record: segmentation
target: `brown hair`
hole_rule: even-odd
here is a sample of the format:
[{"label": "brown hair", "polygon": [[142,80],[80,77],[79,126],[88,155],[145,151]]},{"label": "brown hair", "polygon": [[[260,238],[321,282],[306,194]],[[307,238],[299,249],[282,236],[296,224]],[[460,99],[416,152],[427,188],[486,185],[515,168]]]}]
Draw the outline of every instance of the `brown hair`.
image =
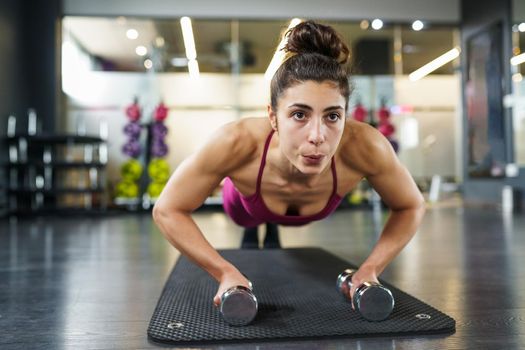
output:
[{"label": "brown hair", "polygon": [[287,88],[299,83],[311,80],[317,82],[332,81],[339,89],[341,94],[345,99],[345,110],[347,106],[351,89],[348,78],[349,72],[347,65],[349,58],[349,49],[340,36],[332,27],[311,21],[307,21],[299,24],[286,32],[287,43],[283,49],[286,55],[285,59],[272,78],[270,87],[272,110],[277,111],[277,101]]}]

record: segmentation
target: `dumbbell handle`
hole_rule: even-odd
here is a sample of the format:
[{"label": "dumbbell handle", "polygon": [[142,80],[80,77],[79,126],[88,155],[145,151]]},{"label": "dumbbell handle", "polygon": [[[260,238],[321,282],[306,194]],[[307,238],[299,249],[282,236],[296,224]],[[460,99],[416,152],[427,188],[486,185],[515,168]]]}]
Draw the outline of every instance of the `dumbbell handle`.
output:
[{"label": "dumbbell handle", "polygon": [[336,284],[338,291],[345,296],[345,297],[350,298],[350,291],[352,287],[352,277],[356,270],[350,269],[346,269],[338,276],[337,280],[337,284]]},{"label": "dumbbell handle", "polygon": [[[352,287],[352,276],[355,274],[356,270],[352,269],[345,269],[339,276],[337,280],[337,289],[346,297],[350,298],[350,291]],[[360,289],[373,286],[380,286],[384,288],[380,283],[376,282],[364,282],[359,285],[354,293],[357,293],[357,289]]]}]

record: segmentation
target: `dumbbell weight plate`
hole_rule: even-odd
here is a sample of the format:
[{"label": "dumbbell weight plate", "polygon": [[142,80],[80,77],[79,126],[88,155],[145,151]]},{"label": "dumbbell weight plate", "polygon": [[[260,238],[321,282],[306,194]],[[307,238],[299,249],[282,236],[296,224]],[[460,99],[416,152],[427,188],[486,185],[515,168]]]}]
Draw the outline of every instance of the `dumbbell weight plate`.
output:
[{"label": "dumbbell weight plate", "polygon": [[133,139],[129,139],[127,143],[122,146],[122,151],[124,154],[129,156],[133,158],[138,158],[141,152],[141,145],[137,140]]},{"label": "dumbbell weight plate", "polygon": [[373,282],[366,282],[357,288],[354,294],[353,303],[355,309],[359,311],[364,318],[370,321],[381,321],[387,318],[391,313],[394,307],[394,299],[391,291],[380,284]]},{"label": "dumbbell weight plate", "polygon": [[220,310],[222,316],[225,321],[231,325],[236,326],[248,325],[256,316],[258,307],[257,300],[250,289],[243,286],[236,286],[229,289],[223,293],[221,297]]},{"label": "dumbbell weight plate", "polygon": [[158,157],[158,158],[166,156],[168,152],[168,147],[164,141],[162,140],[154,140],[154,141],[151,146],[151,153],[153,157]]},{"label": "dumbbell weight plate", "polygon": [[121,165],[121,174],[124,180],[127,180],[132,182],[137,180],[141,177],[143,169],[143,168],[140,162],[134,159],[130,159]]},{"label": "dumbbell weight plate", "polygon": [[147,190],[147,192],[150,197],[153,198],[158,198],[160,195],[166,184],[165,182],[152,182],[148,185]]},{"label": "dumbbell weight plate", "polygon": [[148,168],[148,173],[151,179],[155,182],[165,182],[169,179],[170,173],[170,168],[168,162],[164,159],[159,158],[155,158],[150,161]]},{"label": "dumbbell weight plate", "polygon": [[151,127],[152,134],[154,139],[157,140],[164,140],[168,132],[168,128],[161,122],[155,122]]},{"label": "dumbbell weight plate", "polygon": [[138,122],[130,122],[125,125],[123,130],[125,135],[126,135],[135,140],[139,138],[142,128]]},{"label": "dumbbell weight plate", "polygon": [[116,187],[116,193],[117,197],[131,198],[135,198],[138,197],[139,190],[138,185],[134,182],[126,180],[123,180],[118,183]]}]

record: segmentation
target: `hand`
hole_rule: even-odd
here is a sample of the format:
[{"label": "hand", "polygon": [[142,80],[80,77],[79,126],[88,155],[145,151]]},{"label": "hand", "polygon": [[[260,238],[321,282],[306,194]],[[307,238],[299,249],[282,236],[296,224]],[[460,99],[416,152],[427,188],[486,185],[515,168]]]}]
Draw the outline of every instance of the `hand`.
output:
[{"label": "hand", "polygon": [[372,266],[365,266],[363,265],[353,274],[352,279],[352,286],[350,290],[350,297],[352,301],[352,308],[354,308],[353,300],[354,294],[357,288],[362,284],[366,282],[379,282],[377,276],[376,269]]},{"label": "hand", "polygon": [[232,269],[232,270],[224,273],[220,281],[217,293],[212,301],[217,308],[220,304],[221,295],[227,290],[232,287],[239,286],[243,286],[249,288],[249,281],[240,271],[236,269]]}]

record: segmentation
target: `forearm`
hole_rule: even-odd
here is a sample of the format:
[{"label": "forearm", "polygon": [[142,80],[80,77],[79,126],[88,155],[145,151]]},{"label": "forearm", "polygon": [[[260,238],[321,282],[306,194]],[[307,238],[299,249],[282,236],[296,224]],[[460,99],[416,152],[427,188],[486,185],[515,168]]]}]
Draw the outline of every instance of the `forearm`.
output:
[{"label": "forearm", "polygon": [[225,260],[210,244],[206,239],[192,218],[190,214],[178,212],[167,212],[157,209],[154,213],[154,220],[160,230],[171,244],[183,254],[193,261],[202,268],[218,281],[220,281],[223,274],[235,268],[232,264]]},{"label": "forearm", "polygon": [[367,259],[363,262],[361,266],[365,266],[373,270],[379,276],[386,267],[400,252],[409,242],[416,232],[421,222],[425,211],[423,205],[417,208],[392,211],[384,227],[381,235]]}]

